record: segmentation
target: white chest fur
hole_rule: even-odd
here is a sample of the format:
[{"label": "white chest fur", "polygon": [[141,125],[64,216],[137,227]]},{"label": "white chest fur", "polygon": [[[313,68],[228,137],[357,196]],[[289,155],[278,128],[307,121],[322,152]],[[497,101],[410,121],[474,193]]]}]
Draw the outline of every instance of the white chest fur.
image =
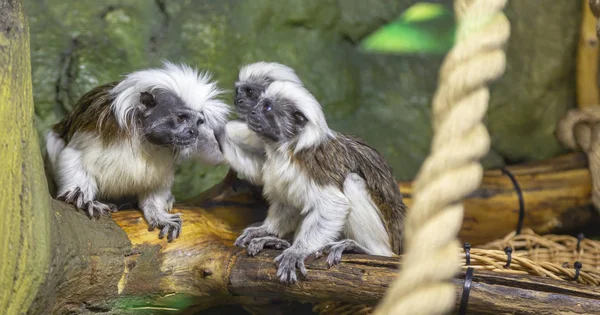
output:
[{"label": "white chest fur", "polygon": [[332,186],[319,186],[303,171],[299,165],[293,163],[289,155],[279,153],[267,147],[267,158],[263,166],[263,191],[267,199],[272,202],[277,201],[293,207],[305,213],[311,209],[324,209],[328,207],[324,204],[333,199],[338,200],[345,198],[338,189]]},{"label": "white chest fur", "polygon": [[96,182],[99,195],[105,197],[119,197],[125,195],[136,195],[171,185],[174,175],[174,160],[172,152],[164,148],[144,146],[126,141],[119,142],[105,147],[99,138],[88,135],[80,135],[72,140],[68,146],[75,146],[81,153],[81,162],[84,169]]}]

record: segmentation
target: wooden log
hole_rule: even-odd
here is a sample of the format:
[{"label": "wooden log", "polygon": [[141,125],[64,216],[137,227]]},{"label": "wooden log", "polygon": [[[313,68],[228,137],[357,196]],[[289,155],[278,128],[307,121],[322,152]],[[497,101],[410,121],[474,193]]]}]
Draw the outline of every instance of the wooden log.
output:
[{"label": "wooden log", "polygon": [[[315,302],[332,301],[340,301],[359,304],[376,304],[383,295],[392,281],[397,276],[398,260],[394,258],[372,257],[361,255],[346,255],[341,264],[328,269],[322,258],[306,265],[309,270],[306,280],[294,285],[283,285],[276,279],[273,261],[278,251],[266,251],[255,257],[249,257],[242,253],[237,255],[230,277],[229,290],[235,295],[270,297],[274,297]],[[564,281],[558,281],[543,277],[510,275],[478,270],[473,276],[468,306],[469,313],[486,314],[595,314],[600,313],[600,289]],[[462,294],[465,275],[463,270],[453,281],[457,294],[457,310]]]},{"label": "wooden log", "polygon": [[[62,258],[53,260],[55,273],[61,273],[45,287],[55,286],[52,308],[37,308],[33,314],[60,314],[75,313],[82,314],[100,311],[133,314],[156,313],[161,311],[180,312],[190,314],[220,305],[235,304],[255,306],[285,300],[308,302],[336,301],[375,305],[397,274],[400,259],[358,255],[346,255],[340,265],[327,269],[323,258],[307,261],[308,277],[294,285],[284,285],[277,280],[273,259],[280,252],[268,250],[255,257],[249,257],[244,250],[231,246],[238,232],[233,226],[244,226],[250,221],[222,215],[219,206],[208,208],[175,208],[185,217],[182,236],[171,244],[157,238],[157,231],[149,232],[138,211],[123,211],[113,215],[115,221],[124,231],[119,230],[110,218],[103,218],[98,222],[59,202],[55,202],[55,217],[68,227],[77,224],[57,238],[56,248],[64,248]],[[515,313],[520,314],[554,314],[558,312],[576,314],[589,314],[600,312],[600,291],[593,287],[533,276],[516,276],[477,270],[474,275],[468,309],[483,314]],[[459,274],[454,281],[459,298],[461,296],[464,274]],[[109,244],[116,240],[122,245]],[[79,239],[71,234],[80,234]]]},{"label": "wooden log", "polygon": [[[523,194],[525,215],[524,220],[524,226],[530,228],[539,234],[556,233],[582,226],[594,218],[595,214],[591,206],[591,177],[587,164],[587,157],[582,153],[570,153],[545,161],[507,167],[519,184]],[[482,182],[479,188],[464,200],[465,209],[463,223],[458,237],[463,241],[468,241],[472,244],[482,244],[502,237],[516,229],[518,221],[519,198],[511,179],[500,170],[489,170],[484,173]],[[401,190],[406,197],[406,202],[409,208],[412,204],[411,196],[412,190],[411,183],[405,182],[399,185]]]}]

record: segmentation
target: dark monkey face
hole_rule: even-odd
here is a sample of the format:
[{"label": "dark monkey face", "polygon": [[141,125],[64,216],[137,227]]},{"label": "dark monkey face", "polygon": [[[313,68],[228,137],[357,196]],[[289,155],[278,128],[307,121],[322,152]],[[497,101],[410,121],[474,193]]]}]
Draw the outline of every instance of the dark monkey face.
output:
[{"label": "dark monkey face", "polygon": [[142,92],[140,96],[141,109],[138,114],[144,138],[148,140],[152,144],[177,148],[183,148],[195,144],[198,140],[200,132],[199,127],[205,122],[202,113],[186,108],[183,101],[175,94],[169,91],[163,90],[157,90],[152,93],[146,92]]},{"label": "dark monkey face", "polygon": [[255,80],[252,82],[236,83],[235,90],[235,97],[234,102],[236,111],[238,115],[241,120],[246,121],[249,113],[256,105],[260,96],[271,83],[267,80]]},{"label": "dark monkey face", "polygon": [[294,102],[286,99],[274,99],[264,98],[259,100],[255,106],[250,112],[247,117],[247,123],[250,129],[255,132],[261,137],[266,140],[280,143],[284,143],[293,139],[297,136],[308,121],[304,114],[298,110]]}]

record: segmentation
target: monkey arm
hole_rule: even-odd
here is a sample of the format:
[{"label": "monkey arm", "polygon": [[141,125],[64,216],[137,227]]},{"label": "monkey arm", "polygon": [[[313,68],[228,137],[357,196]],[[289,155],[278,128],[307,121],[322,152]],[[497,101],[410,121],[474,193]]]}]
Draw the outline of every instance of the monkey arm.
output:
[{"label": "monkey arm", "polygon": [[269,233],[281,238],[294,231],[297,226],[300,219],[300,214],[298,210],[292,207],[286,206],[278,202],[273,202],[268,210],[267,216],[262,226],[264,226]]},{"label": "monkey arm", "polygon": [[[231,139],[229,132],[228,133],[229,128],[226,126],[225,130],[219,131],[215,133],[224,157],[228,164],[236,171],[247,178],[251,183],[258,185],[262,185],[262,168],[264,161],[264,151],[246,150]],[[227,124],[228,127],[230,123],[240,123],[234,121]]]},{"label": "monkey arm", "polygon": [[238,120],[227,122],[226,128],[226,132],[228,136],[232,143],[238,146],[247,152],[251,152],[257,154],[263,154],[265,149],[264,148],[264,143],[256,133],[249,129],[247,125],[243,122]]},{"label": "monkey arm", "polygon": [[149,226],[150,230],[152,230],[157,227],[161,229],[158,237],[162,239],[166,235],[169,242],[178,237],[181,231],[182,220],[179,213],[169,214],[174,201],[169,186],[161,188],[156,191],[144,194],[138,196],[139,200],[139,205]]}]

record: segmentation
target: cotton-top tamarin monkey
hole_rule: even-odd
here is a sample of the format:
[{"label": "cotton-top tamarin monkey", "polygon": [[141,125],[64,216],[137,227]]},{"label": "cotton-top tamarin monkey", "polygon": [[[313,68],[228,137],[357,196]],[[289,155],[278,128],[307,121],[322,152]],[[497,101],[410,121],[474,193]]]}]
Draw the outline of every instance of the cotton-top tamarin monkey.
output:
[{"label": "cotton-top tamarin monkey", "polygon": [[[391,256],[402,251],[403,222],[407,208],[404,203],[390,166],[378,152],[359,138],[335,132],[329,128],[320,105],[310,92],[302,86],[291,82],[274,82],[268,86],[253,109],[248,113],[246,121],[250,129],[258,134],[265,144],[266,157],[262,170],[263,192],[270,205],[267,217],[261,226],[246,228],[236,242],[237,246],[246,247],[251,255],[258,253],[264,246],[286,248],[275,260],[278,265],[278,275],[283,282],[293,282],[297,280],[295,268],[299,268],[302,274],[306,276],[305,258],[312,253],[329,252],[327,260],[330,266],[339,263],[343,252],[351,252],[385,256]],[[291,246],[281,238],[293,234],[293,242]]]},{"label": "cotton-top tamarin monkey", "polygon": [[81,97],[71,113],[58,122],[46,136],[46,146],[54,181],[57,186],[57,199],[67,202],[88,213],[90,217],[117,210],[114,205],[105,201],[135,196],[151,230],[157,227],[161,229],[159,237],[167,235],[169,242],[180,235],[182,221],[178,213],[170,213],[174,202],[171,190],[174,180],[175,165],[186,159],[195,158],[213,166],[224,162],[213,131],[224,127],[230,107],[218,98],[222,92],[208,73],[200,72],[186,65],[165,62],[162,68],[140,70],[127,75],[121,80],[96,87]]},{"label": "cotton-top tamarin monkey", "polygon": [[228,122],[224,131],[218,134],[223,153],[232,170],[244,176],[252,183],[256,185],[262,185],[262,179],[260,175],[265,154],[263,141],[256,133],[250,130],[246,124],[246,117],[256,104],[259,97],[271,83],[278,81],[286,81],[303,84],[293,69],[285,65],[274,62],[265,62],[261,61],[243,66],[239,72],[238,79],[235,83],[235,90],[234,107],[239,119]]}]

